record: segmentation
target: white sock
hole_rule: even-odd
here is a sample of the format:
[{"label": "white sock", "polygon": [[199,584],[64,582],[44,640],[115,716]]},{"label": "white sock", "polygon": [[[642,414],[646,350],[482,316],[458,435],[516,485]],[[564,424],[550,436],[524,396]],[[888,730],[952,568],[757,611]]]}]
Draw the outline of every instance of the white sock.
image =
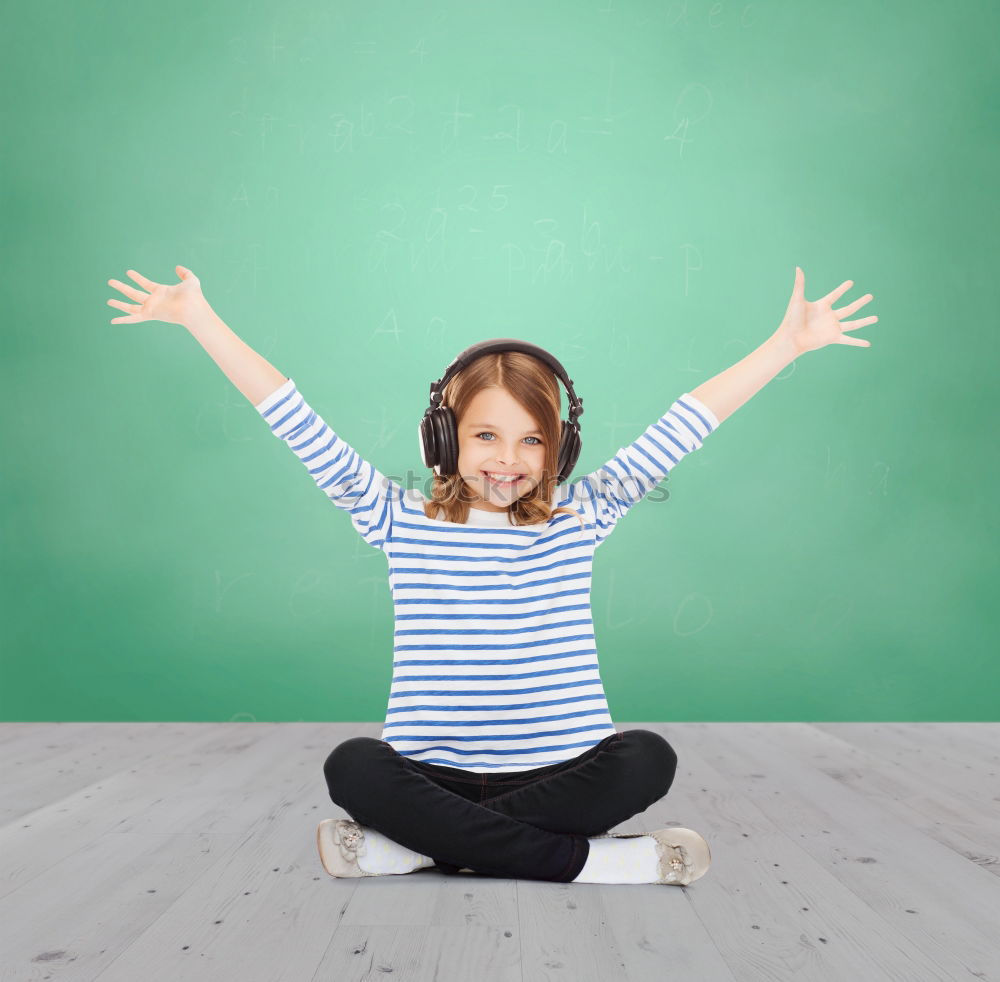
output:
[{"label": "white sock", "polygon": [[435,865],[433,860],[399,844],[373,829],[361,825],[364,836],[364,846],[357,857],[360,868],[366,872],[378,874],[405,874],[421,868]]},{"label": "white sock", "polygon": [[657,841],[651,836],[643,835],[636,838],[589,838],[590,850],[585,865],[573,882],[633,884],[659,882]]}]

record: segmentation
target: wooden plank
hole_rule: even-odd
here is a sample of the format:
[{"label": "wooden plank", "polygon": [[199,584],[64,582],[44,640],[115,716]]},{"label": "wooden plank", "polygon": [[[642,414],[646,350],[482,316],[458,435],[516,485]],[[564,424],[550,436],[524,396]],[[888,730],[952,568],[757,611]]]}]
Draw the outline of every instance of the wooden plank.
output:
[{"label": "wooden plank", "polygon": [[[928,733],[934,753],[914,754],[921,730],[888,733],[879,738],[930,770],[920,775],[866,748],[860,728],[849,743],[828,730],[801,724],[626,724],[660,731],[679,753],[679,770],[670,794],[614,831],[648,831],[669,825],[692,826],[707,837],[714,853],[709,875],[686,888],[661,885],[554,884],[464,874],[447,878],[432,868],[401,876],[342,879],[327,876],[315,852],[315,825],[323,817],[345,817],[328,799],[321,765],[334,746],[351,735],[379,735],[379,724],[127,724],[114,733],[89,731],[105,757],[129,760],[138,745],[145,756],[66,794],[50,781],[47,803],[0,829],[0,916],[15,945],[5,947],[4,978],[57,978],[62,982],[243,978],[348,979],[404,973],[407,980],[478,977],[486,982],[570,976],[581,981],[709,979],[713,982],[811,980],[996,978],[997,949],[990,912],[1000,906],[997,878],[964,853],[992,848],[997,834],[982,821],[989,797],[964,780],[959,794],[935,781],[945,749],[956,755],[971,742],[961,733]],[[967,758],[973,768],[990,766],[989,732],[974,733]],[[157,743],[156,727],[171,726],[170,739]],[[30,754],[41,730],[19,748]]]},{"label": "wooden plank", "polygon": [[[445,925],[414,926],[378,923],[373,925],[346,924],[334,935],[315,974],[307,976],[275,975],[274,978],[301,978],[317,982],[369,982],[373,979],[401,979],[407,982],[453,982],[520,982],[524,979],[558,977],[562,969],[536,965],[527,974],[523,971],[516,929],[475,920],[461,926]],[[471,874],[460,874],[451,878],[450,893],[459,890],[458,882]],[[365,879],[364,886],[381,882],[381,878]],[[405,876],[426,877],[428,870]],[[581,982],[596,977],[591,974],[582,977]],[[359,889],[354,896],[366,891]]]},{"label": "wooden plank", "polygon": [[213,870],[224,865],[238,839],[237,835],[186,835],[166,836],[145,832],[100,836],[0,899],[0,920],[4,925],[4,979],[58,979],[62,982],[92,980],[130,948],[200,878],[212,879]]},{"label": "wooden plank", "polygon": [[[228,856],[203,875],[191,878],[186,888],[175,896],[173,903],[125,946],[118,939],[119,956],[93,976],[95,982],[133,982],[137,977],[147,982],[216,982],[220,979],[313,979],[357,887],[383,883],[381,878],[339,879],[328,876],[321,866],[314,843],[320,792],[314,778],[304,775],[301,783],[286,786],[245,833],[235,835]],[[411,905],[418,907],[427,890],[414,878],[410,879]],[[189,836],[173,833],[162,835],[165,840],[179,840]]]},{"label": "wooden plank", "polygon": [[276,797],[275,789],[283,782],[305,780],[317,772],[322,782],[322,759],[317,763],[312,750],[296,751],[321,724],[188,724],[192,735],[182,752],[156,756],[146,768],[129,767],[62,797],[57,794],[50,803],[0,828],[0,854],[6,858],[0,872],[0,896],[7,896],[58,863],[86,849],[97,837],[108,832],[245,832]]},{"label": "wooden plank", "polygon": [[[6,759],[8,750],[14,748],[20,744],[35,744],[42,733],[56,740],[78,739],[102,724],[98,722],[0,722],[0,750],[4,751],[0,759],[0,764]],[[149,726],[140,722],[139,726]]]},{"label": "wooden plank", "polygon": [[[805,724],[689,724],[699,748],[696,755],[726,778],[783,832],[788,842],[830,876],[817,879],[827,920],[847,905],[846,892],[853,893],[868,909],[865,923],[848,931],[842,926],[835,931],[841,947],[849,946],[868,958],[870,966],[890,977],[933,978],[991,977],[997,964],[995,911],[1000,908],[1000,889],[996,878],[909,825],[900,822],[869,798],[844,786],[798,758],[792,747],[807,736]],[[764,862],[774,861],[769,848],[762,851]],[[764,904],[767,910],[774,910],[773,901]]]},{"label": "wooden plank", "polygon": [[[89,837],[72,852],[65,852],[57,835],[34,836],[62,854],[0,901],[0,915],[17,945],[4,956],[26,979],[39,961],[62,980],[110,978],[217,978],[233,964],[243,964],[242,977],[254,977],[265,958],[265,944],[276,963],[272,978],[297,961],[286,945],[288,923],[299,919],[309,883],[316,892],[334,882],[315,906],[315,923],[304,924],[299,977],[310,978],[329,939],[329,922],[359,881],[330,879],[320,865],[315,846],[316,815],[330,810],[321,771],[328,724],[223,724],[223,731],[206,731],[201,745],[163,761],[161,769],[117,774],[119,796],[79,800],[79,809],[52,806],[64,822],[66,812],[83,811]],[[297,761],[296,748],[307,748],[307,754]]]},{"label": "wooden plank", "polygon": [[[840,724],[810,724],[789,747],[818,771],[873,800],[898,820],[907,824],[942,843],[994,875],[1000,876],[1000,827],[997,823],[997,795],[984,789],[983,798],[990,796],[990,801],[972,801],[949,794],[942,795],[935,784],[929,789],[925,774],[917,775],[882,756],[878,756],[840,738],[837,728]],[[928,740],[940,747],[939,736],[933,735]],[[962,752],[961,742],[954,744],[957,752]],[[864,737],[856,734],[856,739],[864,744]]]},{"label": "wooden plank", "polygon": [[177,723],[139,724],[93,723],[82,733],[68,734],[60,728],[50,731],[47,724],[33,729],[30,739],[3,753],[0,773],[4,794],[0,810],[0,825],[22,820],[36,809],[101,781],[122,770],[155,766],[155,762],[175,751],[182,751],[192,741],[204,740],[207,734],[221,732],[217,728],[223,724],[193,724]]},{"label": "wooden plank", "polygon": [[[49,753],[69,749],[89,742],[92,737],[109,724],[98,722],[16,722],[0,724],[0,732],[3,736],[3,742],[0,746],[0,773],[6,777],[11,771],[11,763],[16,755],[20,755],[26,764],[42,759]],[[151,724],[135,724],[139,727],[147,727]]]},{"label": "wooden plank", "polygon": [[985,782],[1000,788],[1000,724],[987,724],[995,728],[996,739],[991,742],[983,728],[970,729],[971,724],[890,724],[881,723],[813,723],[813,727],[832,734],[868,752],[882,756],[895,764],[905,766],[919,773],[924,770],[925,755],[931,762],[934,772],[938,775],[959,769],[965,773],[959,788],[966,790],[971,786],[975,790],[976,782]]}]

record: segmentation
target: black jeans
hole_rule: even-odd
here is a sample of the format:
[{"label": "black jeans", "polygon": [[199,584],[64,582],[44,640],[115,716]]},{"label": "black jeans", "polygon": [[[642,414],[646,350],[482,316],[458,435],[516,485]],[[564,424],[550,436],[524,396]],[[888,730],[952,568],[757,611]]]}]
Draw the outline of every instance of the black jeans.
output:
[{"label": "black jeans", "polygon": [[573,759],[531,770],[490,774],[429,764],[400,755],[389,743],[370,737],[352,737],[337,745],[325,761],[324,772],[331,800],[348,813],[353,820],[434,861],[443,874],[456,874],[462,867],[490,876],[568,882],[579,876],[589,854],[588,837],[601,835],[663,797],[673,782],[677,760],[674,750],[662,736],[650,730],[635,729],[615,733]]}]

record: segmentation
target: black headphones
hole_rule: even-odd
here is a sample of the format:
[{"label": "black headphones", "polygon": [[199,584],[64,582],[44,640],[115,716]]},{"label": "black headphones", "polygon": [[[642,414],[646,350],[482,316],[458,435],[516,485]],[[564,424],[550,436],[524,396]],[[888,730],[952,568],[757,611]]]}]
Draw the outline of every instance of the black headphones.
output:
[{"label": "black headphones", "polygon": [[419,439],[422,458],[425,466],[434,468],[437,475],[450,476],[458,471],[458,448],[457,425],[452,408],[441,405],[442,391],[452,376],[481,356],[498,352],[515,351],[531,355],[545,362],[562,382],[567,391],[569,400],[569,420],[562,421],[557,468],[557,485],[566,480],[577,462],[582,445],[578,417],[583,414],[583,401],[575,394],[572,381],[559,361],[547,351],[528,342],[510,338],[497,338],[472,345],[460,353],[448,366],[443,376],[430,385],[430,404],[419,424]]}]

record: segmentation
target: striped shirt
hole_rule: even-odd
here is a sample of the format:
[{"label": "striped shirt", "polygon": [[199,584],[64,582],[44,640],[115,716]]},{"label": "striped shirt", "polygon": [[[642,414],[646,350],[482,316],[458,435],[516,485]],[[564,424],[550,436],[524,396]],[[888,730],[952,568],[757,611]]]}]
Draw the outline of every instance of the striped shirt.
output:
[{"label": "striped shirt", "polygon": [[685,455],[701,447],[703,439],[719,425],[712,411],[687,392],[659,419],[597,471],[555,487],[553,507],[567,505],[581,515],[583,522],[563,512],[544,524],[511,526],[508,513],[471,509],[467,525],[425,517],[422,493],[388,479],[329,427],[306,402],[290,378],[254,408],[306,467],[309,475],[334,505],[345,511],[365,542],[385,553],[395,617],[393,676],[381,738],[404,757],[485,774],[529,770],[574,758],[615,732],[599,670],[590,595],[594,552],[629,509],[651,491]]}]

